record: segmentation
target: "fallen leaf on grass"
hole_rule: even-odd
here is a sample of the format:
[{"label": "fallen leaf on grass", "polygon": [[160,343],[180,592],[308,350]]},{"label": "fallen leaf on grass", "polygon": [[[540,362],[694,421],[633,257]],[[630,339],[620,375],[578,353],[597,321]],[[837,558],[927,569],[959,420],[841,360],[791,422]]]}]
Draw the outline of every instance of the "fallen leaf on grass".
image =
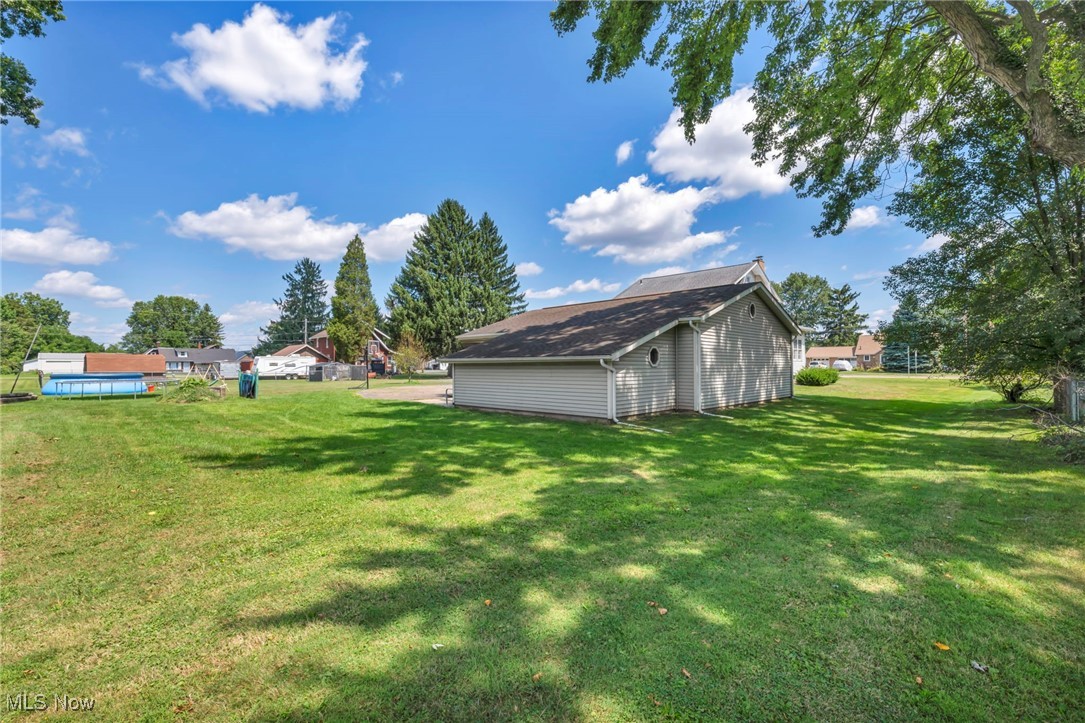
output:
[{"label": "fallen leaf on grass", "polygon": [[656,706],[660,706],[663,704],[657,699],[651,695],[647,696],[651,702]]},{"label": "fallen leaf on grass", "polygon": [[489,607],[490,606],[492,605],[492,600],[488,599],[487,598],[484,602],[485,606]]},{"label": "fallen leaf on grass", "polygon": [[648,601],[647,604],[650,607],[657,607],[658,603],[654,601]]},{"label": "fallen leaf on grass", "polygon": [[989,673],[989,667],[974,660],[971,663],[971,667],[975,670],[982,673]]},{"label": "fallen leaf on grass", "polygon": [[918,685],[923,685],[923,679],[921,676],[917,676],[916,675],[915,680]]},{"label": "fallen leaf on grass", "polygon": [[950,646],[947,645],[941,642],[934,642],[934,647],[940,650],[946,651],[950,650]]},{"label": "fallen leaf on grass", "polygon": [[195,709],[191,702],[186,702],[184,703],[178,704],[173,707],[173,713],[186,713],[191,712]]},{"label": "fallen leaf on grass", "polygon": [[446,646],[443,645],[445,644],[436,643],[432,644],[432,650],[438,650]]},{"label": "fallen leaf on grass", "polygon": [[542,672],[536,672],[532,677],[533,682],[538,682],[541,678],[543,674]]},{"label": "fallen leaf on grass", "polygon": [[662,616],[667,614],[668,610],[666,608],[662,607],[658,607],[657,609],[658,613]]},{"label": "fallen leaf on grass", "polygon": [[688,679],[691,679],[692,677],[688,670],[686,668],[682,668],[681,671],[682,675]]}]

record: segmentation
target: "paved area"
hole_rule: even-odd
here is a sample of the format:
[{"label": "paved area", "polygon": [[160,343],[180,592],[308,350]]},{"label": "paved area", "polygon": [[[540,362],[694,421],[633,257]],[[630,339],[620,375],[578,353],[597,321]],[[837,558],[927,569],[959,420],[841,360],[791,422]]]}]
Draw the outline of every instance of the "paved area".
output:
[{"label": "paved area", "polygon": [[391,386],[359,391],[359,395],[367,398],[403,401],[413,401],[445,405],[445,391],[451,389],[452,380],[448,378],[447,383],[426,382],[415,384]]}]

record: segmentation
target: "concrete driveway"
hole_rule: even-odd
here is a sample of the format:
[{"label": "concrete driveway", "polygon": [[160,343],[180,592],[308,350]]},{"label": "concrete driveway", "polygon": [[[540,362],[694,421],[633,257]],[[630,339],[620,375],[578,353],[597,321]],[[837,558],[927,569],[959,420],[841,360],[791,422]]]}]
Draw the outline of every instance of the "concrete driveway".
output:
[{"label": "concrete driveway", "polygon": [[413,384],[405,384],[393,386],[388,386],[366,390],[362,390],[358,392],[360,396],[373,399],[382,399],[400,401],[412,401],[445,405],[445,390],[451,390],[452,380],[447,378],[447,382],[435,383],[430,381]]}]

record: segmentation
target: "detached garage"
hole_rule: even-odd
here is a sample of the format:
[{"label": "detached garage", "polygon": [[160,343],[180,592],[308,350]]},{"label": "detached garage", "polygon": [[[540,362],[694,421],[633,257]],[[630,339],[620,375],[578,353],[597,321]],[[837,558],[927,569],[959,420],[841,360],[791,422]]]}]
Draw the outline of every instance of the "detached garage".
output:
[{"label": "detached garage", "polygon": [[459,407],[533,413],[615,421],[625,418],[679,410],[696,412],[792,397],[792,341],[802,333],[771,292],[758,282],[684,290],[534,310],[459,336],[464,349],[442,360],[452,365],[454,404]]}]

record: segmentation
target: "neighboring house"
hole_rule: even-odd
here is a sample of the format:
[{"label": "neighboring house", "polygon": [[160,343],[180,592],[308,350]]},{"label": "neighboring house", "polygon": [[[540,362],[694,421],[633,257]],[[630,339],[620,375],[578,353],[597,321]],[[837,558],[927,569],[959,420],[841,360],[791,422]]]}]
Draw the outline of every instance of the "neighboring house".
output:
[{"label": "neighboring house", "polygon": [[862,368],[867,369],[882,366],[882,358],[883,346],[873,335],[867,334],[860,335],[855,348],[855,356],[858,363]]},{"label": "neighboring house", "polygon": [[871,334],[861,334],[855,346],[818,346],[810,347],[806,352],[806,361],[808,365],[812,362],[825,362],[829,367],[837,360],[846,360],[855,368],[869,369],[882,366],[882,358],[883,346]]},{"label": "neighboring house", "polygon": [[319,362],[326,362],[331,361],[331,358],[316,348],[308,344],[294,344],[281,348],[270,356],[290,356],[301,355],[311,357]]},{"label": "neighboring house", "polygon": [[147,355],[157,355],[164,358],[166,365],[166,371],[170,373],[196,374],[205,375],[211,367],[217,372],[221,371],[222,362],[232,363],[236,361],[237,355],[235,349],[223,348],[188,348],[154,347],[146,352]]},{"label": "neighboring house", "polygon": [[44,374],[80,374],[84,372],[85,358],[85,353],[57,353],[43,352],[38,354],[35,359],[23,363],[23,372],[40,371]]},{"label": "neighboring house", "polygon": [[455,406],[615,421],[623,418],[676,410],[701,411],[784,398],[793,395],[792,343],[801,332],[765,283],[757,282],[688,289],[640,296],[622,294],[616,299],[533,310],[458,336],[464,349],[440,360],[452,365]]},{"label": "neighboring house", "polygon": [[85,372],[89,374],[100,373],[141,373],[145,375],[163,375],[166,371],[166,365],[165,358],[160,355],[112,353],[86,353],[85,358]]},{"label": "neighboring house", "polygon": [[[388,344],[390,340],[389,336],[379,329],[375,328],[368,342],[368,356],[371,368],[375,366],[385,366],[392,365],[390,359],[392,351]],[[309,337],[309,345],[324,355],[329,362],[336,358],[334,345],[325,329]],[[352,363],[362,363],[362,358],[355,360],[344,360]]]}]

